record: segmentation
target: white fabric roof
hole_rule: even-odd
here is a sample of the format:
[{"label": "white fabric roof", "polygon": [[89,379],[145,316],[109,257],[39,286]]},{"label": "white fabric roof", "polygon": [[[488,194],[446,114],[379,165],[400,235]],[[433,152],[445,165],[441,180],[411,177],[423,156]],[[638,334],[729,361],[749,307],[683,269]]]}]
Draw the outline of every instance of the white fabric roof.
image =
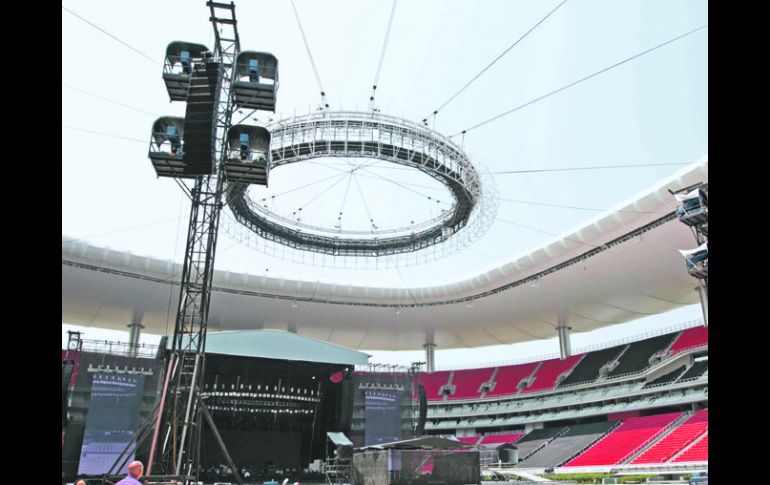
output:
[{"label": "white fabric roof", "polygon": [[[694,246],[691,230],[672,216],[667,223],[659,220],[675,210],[678,201],[667,192],[708,180],[708,156],[615,208],[552,240],[532,252],[500,264],[473,277],[430,287],[388,288],[330,284],[219,271],[215,271],[208,330],[280,329],[356,349],[387,350],[417,350],[432,337],[439,349],[505,344],[555,337],[559,312],[566,312],[572,331],[579,332],[625,322],[697,302],[696,280],[689,276],[678,250]],[[178,295],[179,264],[94,246],[84,242],[62,242],[62,321],[71,324],[125,330],[128,323],[141,322],[151,334],[171,332]]]}]

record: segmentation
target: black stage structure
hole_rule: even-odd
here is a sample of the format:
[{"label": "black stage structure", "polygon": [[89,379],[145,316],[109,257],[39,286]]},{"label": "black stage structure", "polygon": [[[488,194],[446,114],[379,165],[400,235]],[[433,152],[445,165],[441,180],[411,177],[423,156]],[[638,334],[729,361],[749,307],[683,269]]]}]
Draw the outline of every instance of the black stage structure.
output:
[{"label": "black stage structure", "polygon": [[[324,456],[326,432],[340,430],[344,422],[344,409],[350,407],[350,403],[343,405],[343,398],[350,395],[350,379],[333,382],[333,376],[344,376],[348,368],[340,364],[334,364],[254,358],[213,354],[207,354],[207,370],[201,395],[209,410],[234,463],[240,468],[248,470],[250,480],[276,478],[276,473],[293,477],[304,476],[309,463]],[[201,467],[207,471],[203,478],[213,478],[212,469],[226,464],[226,459],[212,431],[204,430],[201,443]]]},{"label": "black stage structure", "polygon": [[[201,383],[200,401],[206,406],[214,424],[203,429],[200,436],[199,477],[204,482],[234,482],[236,470],[251,482],[291,476],[293,480],[323,480],[323,475],[309,471],[309,464],[325,458],[327,432],[347,433],[350,429],[353,404],[353,367],[366,361],[368,355],[281,331],[266,330],[222,333],[210,336],[206,359],[206,373]],[[134,458],[147,464],[151,451],[149,438],[163,392],[163,374],[174,355],[169,345],[133,347],[128,343],[82,340],[73,348],[62,351],[63,372],[75,377],[74,384],[63,384],[63,423],[62,484],[86,477],[90,483],[114,483]],[[149,476],[149,481],[172,482],[168,478]]]}]

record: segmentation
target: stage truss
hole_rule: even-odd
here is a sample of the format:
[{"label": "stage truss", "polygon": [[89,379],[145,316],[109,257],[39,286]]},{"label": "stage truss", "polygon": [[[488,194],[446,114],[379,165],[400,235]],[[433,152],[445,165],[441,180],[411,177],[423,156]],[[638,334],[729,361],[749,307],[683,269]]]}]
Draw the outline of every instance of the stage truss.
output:
[{"label": "stage truss", "polygon": [[[303,216],[302,206],[290,213],[291,207],[284,207],[284,213],[275,208],[276,197],[261,187],[250,187],[243,184],[229,184],[226,190],[229,209],[222,226],[231,237],[270,256],[303,264],[350,269],[365,269],[412,265],[432,261],[465,248],[484,234],[494,220],[497,210],[497,195],[492,177],[477,169],[463,149],[444,136],[429,128],[403,119],[378,113],[342,111],[334,112],[322,111],[279,121],[268,126],[271,133],[270,179],[275,180],[275,168],[303,162],[338,170],[337,185],[348,174],[348,183],[342,203],[343,207],[353,178],[367,213],[366,217],[357,223],[346,220],[348,212],[340,207],[336,223],[322,223]],[[370,171],[384,166],[397,167],[415,177],[430,177],[435,185],[444,189],[440,196],[426,198],[431,202],[443,202],[443,209],[420,218],[410,213],[412,220],[405,224],[382,224],[372,216],[356,175],[394,184],[415,193],[409,186],[421,187],[413,182],[397,181]],[[336,208],[327,210],[336,214]]]}]

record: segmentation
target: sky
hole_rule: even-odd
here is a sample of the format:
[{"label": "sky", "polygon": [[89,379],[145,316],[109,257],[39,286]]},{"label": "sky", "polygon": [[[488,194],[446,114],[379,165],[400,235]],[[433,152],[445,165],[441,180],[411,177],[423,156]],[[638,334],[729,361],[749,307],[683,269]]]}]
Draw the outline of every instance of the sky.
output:
[{"label": "sky", "polygon": [[[708,153],[708,27],[545,98],[538,98],[708,23],[708,3],[701,1],[640,0],[472,1],[397,2],[379,79],[375,105],[384,113],[418,122],[434,111],[555,8],[559,7],[436,115],[430,126],[450,136],[533,100],[531,104],[454,139],[492,183],[485,188],[495,201],[497,215],[488,230],[464,250],[423,264],[377,265],[377,269],[341,269],[342,262],[308,265],[267,254],[241,243],[227,228],[232,226],[226,210],[216,255],[216,269],[363,285],[424,286],[464,279],[526,253],[665,178]],[[212,45],[213,35],[205,2],[174,1],[113,3],[84,0],[62,2],[62,236],[133,253],[181,261],[190,204],[170,179],[157,179],[147,155],[152,122],[163,115],[184,116],[184,103],[169,102],[160,70],[167,43],[182,40]],[[255,200],[308,184],[290,197],[276,197],[275,211],[289,216],[305,203],[306,221],[333,225],[342,211],[345,228],[365,226],[364,202],[380,226],[398,225],[435,215],[435,194],[441,192],[423,173],[396,171],[382,163],[354,176],[339,172],[339,161],[317,160],[318,164],[300,164],[271,171],[270,188],[252,188]],[[294,1],[331,110],[366,110],[393,4],[388,1]],[[242,50],[270,51],[280,60],[277,112],[256,114],[258,124],[310,112],[320,103],[319,89],[290,2],[239,2],[236,7]],[[633,334],[698,318],[700,309],[696,305],[671,314],[606,329],[621,334]],[[564,171],[545,170],[648,164],[644,167]],[[78,15],[129,45],[131,49],[73,14]],[[460,362],[466,357],[450,354],[446,360]],[[495,172],[534,170],[538,172],[500,174]],[[589,338],[621,338],[612,335]]]}]

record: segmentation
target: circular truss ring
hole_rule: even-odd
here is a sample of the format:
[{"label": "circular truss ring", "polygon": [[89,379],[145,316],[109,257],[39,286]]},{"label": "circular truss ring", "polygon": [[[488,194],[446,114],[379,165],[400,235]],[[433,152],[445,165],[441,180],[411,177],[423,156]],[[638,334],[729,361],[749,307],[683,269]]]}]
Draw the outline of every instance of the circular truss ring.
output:
[{"label": "circular truss ring", "polygon": [[[401,165],[421,171],[444,185],[453,197],[452,207],[443,214],[415,226],[381,231],[345,231],[297,223],[270,211],[249,198],[246,183],[230,183],[227,188],[229,205],[237,221],[264,239],[298,250],[315,252],[336,256],[375,257],[418,251],[445,242],[465,226],[482,195],[481,177],[463,150],[447,138],[431,129],[403,119],[379,113],[342,111],[315,113],[280,121],[268,127],[271,132],[271,144],[270,171],[280,166],[320,158],[371,158]],[[407,230],[411,231],[405,234],[387,235]]]}]

